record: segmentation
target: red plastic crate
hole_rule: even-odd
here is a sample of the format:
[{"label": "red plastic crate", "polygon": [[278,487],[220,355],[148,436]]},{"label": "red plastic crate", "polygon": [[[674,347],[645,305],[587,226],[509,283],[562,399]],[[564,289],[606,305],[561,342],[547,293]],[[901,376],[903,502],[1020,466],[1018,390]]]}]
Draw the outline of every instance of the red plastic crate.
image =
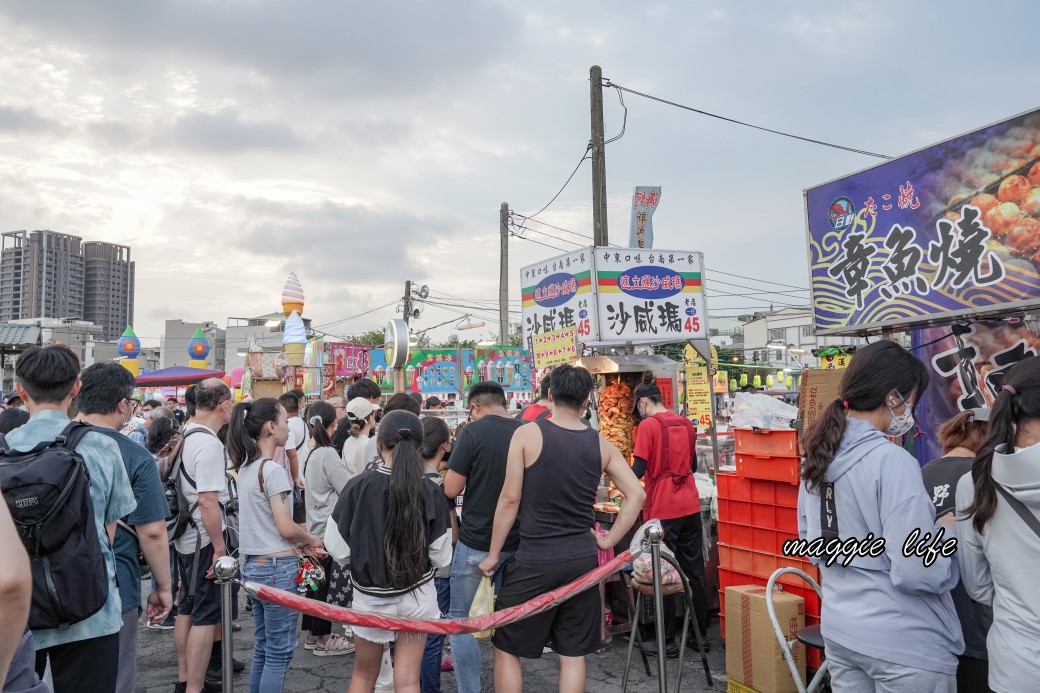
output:
[{"label": "red plastic crate", "polygon": [[717,526],[719,535],[719,541],[728,545],[749,548],[755,548],[753,533],[757,530],[754,528],[744,525],[720,521]]},{"label": "red plastic crate", "polygon": [[766,457],[801,457],[798,442],[798,432],[791,429],[769,430],[755,430],[747,428],[736,428],[734,434],[735,450],[737,454],[745,454]]},{"label": "red plastic crate", "polygon": [[800,483],[800,457],[762,456],[737,453],[736,458],[736,467],[737,475],[746,478],[778,481],[796,485]]},{"label": "red plastic crate", "polygon": [[[811,563],[796,557],[790,557],[721,544],[718,545],[719,553],[719,567],[766,580],[778,569],[784,567],[791,567],[801,570],[819,583],[819,576],[818,569]],[[782,584],[790,584],[795,586],[808,585],[800,578],[793,575],[782,575],[778,581]]]},{"label": "red plastic crate", "polygon": [[748,501],[791,508],[797,508],[798,496],[798,487],[785,482],[780,483],[776,481],[754,478],[745,478],[732,473],[719,473],[716,477],[717,490],[719,498],[741,501]]}]

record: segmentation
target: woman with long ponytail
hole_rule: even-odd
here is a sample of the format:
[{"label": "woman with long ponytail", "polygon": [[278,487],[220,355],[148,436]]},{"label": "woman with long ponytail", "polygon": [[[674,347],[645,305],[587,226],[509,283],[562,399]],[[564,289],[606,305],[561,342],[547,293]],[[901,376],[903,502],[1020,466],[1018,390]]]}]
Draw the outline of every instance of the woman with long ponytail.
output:
[{"label": "woman with long ponytail", "polygon": [[971,474],[961,477],[956,490],[958,552],[962,582],[971,598],[993,607],[993,622],[986,637],[989,660],[989,688],[997,692],[1035,690],[1040,676],[1040,594],[1035,587],[1040,570],[1040,406],[1040,359],[1034,356],[1018,362],[1006,372],[991,410],[989,432],[973,462]]},{"label": "woman with long ponytail", "polygon": [[[324,536],[327,523],[343,489],[351,477],[332,443],[331,436],[336,427],[336,411],[332,404],[321,401],[310,404],[306,413],[310,447],[303,457],[302,470],[307,491],[305,498],[308,531],[315,536]],[[304,647],[313,651],[316,656],[341,656],[354,652],[354,645],[350,640],[340,634],[332,635],[332,622],[305,615],[300,629],[308,634]],[[349,573],[329,556],[319,562],[327,578],[317,592],[307,592],[310,598],[339,606],[350,606]]]},{"label": "woman with long ponytail", "polygon": [[859,349],[843,375],[838,396],[806,432],[802,444],[804,463],[798,506],[801,548],[820,569],[823,591],[821,625],[834,693],[873,691],[947,692],[956,690],[957,657],[965,648],[950,590],[957,584],[956,558],[939,554],[928,566],[918,555],[904,555],[904,545],[931,541],[946,529],[935,526],[935,509],[923,485],[920,466],[914,457],[889,438],[901,439],[914,428],[914,406],[930,382],[926,366],[893,341],[883,340]]},{"label": "woman with long ponytail", "polygon": [[[272,460],[276,448],[285,444],[289,436],[288,415],[276,399],[262,398],[250,403],[237,404],[232,411],[227,437],[227,449],[232,466],[237,472],[240,513],[240,553],[245,562],[241,570],[244,580],[292,592],[298,570],[297,550],[305,551],[319,559],[326,556],[320,538],[308,533],[293,521],[292,494],[293,484],[285,470]],[[249,683],[249,693],[272,693],[283,690],[287,671],[297,644],[297,616],[294,610],[250,597],[255,631],[253,657]]]},{"label": "woman with long ponytail", "polygon": [[[450,565],[452,554],[449,515],[451,510],[441,489],[424,477],[426,469],[420,452],[423,441],[423,427],[418,417],[406,411],[393,411],[382,418],[376,444],[383,464],[373,471],[360,474],[347,484],[326,528],[325,538],[331,555],[340,563],[350,560],[355,610],[418,619],[437,619],[440,613],[432,580],[437,569]],[[397,693],[416,693],[420,690],[419,675],[426,635],[406,634],[398,638],[394,631],[354,626],[356,659],[348,693],[371,693],[376,682],[386,645],[396,640],[393,685]]]}]

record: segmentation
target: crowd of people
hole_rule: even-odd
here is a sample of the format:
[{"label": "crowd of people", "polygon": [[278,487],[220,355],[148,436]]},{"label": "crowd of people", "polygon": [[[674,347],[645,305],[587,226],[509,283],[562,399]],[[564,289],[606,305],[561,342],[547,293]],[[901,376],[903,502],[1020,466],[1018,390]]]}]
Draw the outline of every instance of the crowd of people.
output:
[{"label": "crowd of people", "polygon": [[[557,367],[532,413],[511,411],[501,384],[478,381],[467,394],[468,422],[456,432],[439,416],[420,416],[422,400],[399,393],[382,405],[377,384],[361,378],[342,396],[306,403],[298,392],[234,404],[232,390],[218,378],[190,387],[183,401],[135,400],[134,376],[114,361],[82,369],[74,352],[60,345],[27,349],[16,362],[17,401],[0,413],[5,461],[57,464],[80,460],[88,475],[80,501],[65,508],[78,521],[77,556],[60,547],[31,547],[49,556],[55,571],[41,581],[14,526],[30,504],[11,500],[23,479],[0,464],[0,481],[8,501],[0,507],[0,536],[6,559],[0,573],[0,675],[5,691],[134,691],[139,626],[172,631],[178,667],[174,692],[220,691],[220,623],[239,615],[223,613],[213,568],[227,554],[238,558],[242,580],[294,592],[305,561],[313,581],[307,597],[370,613],[425,619],[468,616],[477,586],[485,576],[495,577],[502,609],[572,581],[596,566],[598,552],[616,545],[640,517],[645,492],[625,459],[583,419],[593,393],[593,377],[582,368]],[[454,671],[460,691],[481,691],[482,654],[474,636],[452,636],[447,654],[445,639],[360,626],[344,627],[249,597],[255,636],[248,690],[263,693],[282,690],[299,641],[317,657],[355,656],[349,691],[439,691],[443,671]],[[602,603],[592,590],[540,615],[497,630],[493,638],[495,690],[521,691],[521,661],[553,650],[560,655],[560,691],[584,691],[584,657],[601,648]],[[628,498],[607,536],[593,534],[593,503],[604,475]],[[647,484],[672,482],[673,472],[660,467],[659,456],[646,451]],[[650,392],[639,413],[652,417]],[[460,522],[455,500],[464,493],[464,511]],[[151,576],[151,592],[142,600],[141,586]],[[67,579],[75,566],[78,582]]]},{"label": "crowd of people", "polygon": [[925,365],[892,341],[880,341],[859,350],[842,378],[839,395],[805,435],[803,476],[799,499],[799,528],[802,539],[836,541],[834,555],[818,556],[823,591],[821,624],[833,691],[1014,692],[1033,690],[1040,673],[1040,601],[1033,586],[1040,563],[1040,452],[1040,360],[1033,355],[1006,370],[992,407],[962,412],[945,423],[937,433],[945,454],[922,468],[909,452],[889,440],[909,433],[915,427],[915,406],[930,381]]}]

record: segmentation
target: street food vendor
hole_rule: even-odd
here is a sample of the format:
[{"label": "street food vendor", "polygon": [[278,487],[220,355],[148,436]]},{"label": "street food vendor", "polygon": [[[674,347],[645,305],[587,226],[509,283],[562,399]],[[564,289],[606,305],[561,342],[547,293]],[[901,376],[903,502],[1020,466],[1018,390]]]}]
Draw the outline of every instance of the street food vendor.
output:
[{"label": "street food vendor", "polygon": [[[695,613],[704,644],[707,626],[705,563],[703,553],[703,530],[701,522],[699,492],[693,474],[695,459],[696,431],[689,420],[667,409],[660,389],[653,383],[644,382],[637,386],[633,394],[633,414],[639,422],[634,451],[633,470],[637,477],[644,479],[646,501],[643,510],[643,520],[660,519],[664,532],[664,542],[674,554],[680,567],[689,580]],[[668,649],[678,651],[674,643]]]}]

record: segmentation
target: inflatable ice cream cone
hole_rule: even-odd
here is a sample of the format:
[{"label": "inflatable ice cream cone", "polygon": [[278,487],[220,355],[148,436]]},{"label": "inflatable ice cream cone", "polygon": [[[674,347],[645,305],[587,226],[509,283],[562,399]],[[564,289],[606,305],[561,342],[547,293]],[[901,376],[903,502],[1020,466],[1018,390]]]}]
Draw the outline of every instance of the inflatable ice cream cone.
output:
[{"label": "inflatable ice cream cone", "polygon": [[283,345],[286,356],[287,365],[292,366],[300,366],[304,365],[304,356],[306,348],[306,343],[288,343]]},{"label": "inflatable ice cream cone", "polygon": [[284,314],[288,317],[294,311],[301,315],[303,311],[305,301],[301,283],[295,273],[291,273],[285,283],[283,288],[281,300]]},{"label": "inflatable ice cream cone", "polygon": [[304,355],[307,344],[306,327],[298,312],[292,311],[286,321],[283,333],[283,347],[286,358],[287,366],[302,366],[304,362]]}]

